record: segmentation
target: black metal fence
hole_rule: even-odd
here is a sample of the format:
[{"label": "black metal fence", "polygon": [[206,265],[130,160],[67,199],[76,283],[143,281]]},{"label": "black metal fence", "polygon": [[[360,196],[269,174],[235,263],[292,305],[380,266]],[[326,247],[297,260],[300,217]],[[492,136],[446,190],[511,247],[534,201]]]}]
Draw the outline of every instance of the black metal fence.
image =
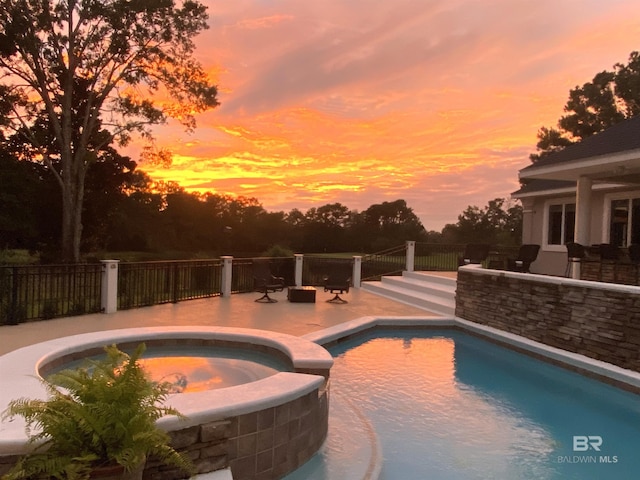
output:
[{"label": "black metal fence", "polygon": [[362,260],[362,271],[361,276],[363,281],[370,280],[380,280],[381,276],[387,276],[400,275],[406,266],[406,259],[407,249],[406,245],[400,246],[364,256]]},{"label": "black metal fence", "polygon": [[99,312],[101,308],[101,282],[102,268],[101,264],[76,264],[70,265],[0,266],[0,324],[10,325],[36,319],[49,319],[57,317],[79,315]]},{"label": "black metal fence", "polygon": [[416,242],[414,270],[419,271],[457,271],[459,259],[463,255],[465,248],[465,244],[432,244]]},{"label": "black metal fence", "polygon": [[141,262],[119,263],[118,282],[118,309],[126,309],[187,300],[217,296],[221,295],[221,276],[222,262],[218,259],[212,260],[176,261]]},{"label": "black metal fence", "polygon": [[[0,266],[0,324],[15,324],[32,320],[99,312],[101,308],[101,288],[102,264]],[[201,260],[144,262],[123,262],[119,264],[118,287],[118,309],[125,309],[222,295],[222,259]],[[465,246],[455,245],[415,243],[414,270],[455,271]],[[384,275],[400,275],[406,267],[407,245],[402,246],[362,257],[361,280],[375,280]],[[336,262],[353,264],[353,258],[305,255],[303,263],[302,284],[320,286]],[[232,265],[232,293],[251,292],[254,287],[251,258],[234,258]],[[287,286],[295,283],[295,258],[270,258],[271,274],[284,277]],[[484,264],[491,268],[499,268],[506,263],[506,258],[516,254],[518,247],[495,247]]]},{"label": "black metal fence", "polygon": [[[252,268],[253,258],[234,258],[232,266],[232,284],[231,289],[232,293],[246,293],[254,290],[254,278]],[[283,277],[285,281],[285,285],[295,285],[295,259],[290,257],[274,257],[269,259],[270,273],[275,276]]]},{"label": "black metal fence", "polygon": [[325,278],[330,272],[334,270],[333,266],[337,263],[353,264],[353,259],[344,257],[342,258],[319,256],[305,256],[303,264],[302,281],[302,285],[317,286],[323,286]]}]

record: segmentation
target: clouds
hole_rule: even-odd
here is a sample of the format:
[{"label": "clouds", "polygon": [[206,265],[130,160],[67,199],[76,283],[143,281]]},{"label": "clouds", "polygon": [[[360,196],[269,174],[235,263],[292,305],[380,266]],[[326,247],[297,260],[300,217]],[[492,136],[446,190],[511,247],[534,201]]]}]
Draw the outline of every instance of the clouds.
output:
[{"label": "clouds", "polygon": [[186,187],[257,197],[267,210],[304,209],[338,201],[353,209],[363,209],[375,203],[404,197],[429,229],[441,229],[470,204],[482,205],[496,197],[504,197],[517,188],[517,170],[528,164],[528,154],[534,151],[538,127],[556,124],[570,89],[617,62],[625,62],[630,52],[640,48],[640,5],[637,1],[551,0],[395,0],[325,0],[321,2],[240,0],[233,2],[210,2],[210,29],[198,39],[198,58],[215,74],[220,87],[221,107],[198,118],[199,129],[190,137],[171,125],[157,131],[162,144],[172,149],[178,160],[168,171],[145,167],[154,178],[177,180]]}]

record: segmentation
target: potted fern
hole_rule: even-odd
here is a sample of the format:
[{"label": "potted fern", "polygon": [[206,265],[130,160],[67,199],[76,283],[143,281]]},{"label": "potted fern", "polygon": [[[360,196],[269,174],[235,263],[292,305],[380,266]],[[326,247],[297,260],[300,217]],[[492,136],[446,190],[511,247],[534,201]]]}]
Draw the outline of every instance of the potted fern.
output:
[{"label": "potted fern", "polygon": [[59,372],[43,382],[48,393],[47,400],[28,399],[24,398],[12,401],[4,413],[5,417],[24,416],[30,443],[36,445],[33,451],[21,458],[5,478],[9,480],[32,477],[41,477],[79,480],[98,477],[128,479],[141,477],[147,457],[152,457],[165,463],[179,467],[189,474],[193,473],[193,467],[189,460],[171,447],[169,435],[155,425],[158,419],[167,415],[182,416],[177,410],[162,405],[170,392],[170,384],[152,382],[137,361],[146,349],[141,343],[132,355],[127,355],[114,345],[106,347],[106,359],[88,362],[88,366]]}]

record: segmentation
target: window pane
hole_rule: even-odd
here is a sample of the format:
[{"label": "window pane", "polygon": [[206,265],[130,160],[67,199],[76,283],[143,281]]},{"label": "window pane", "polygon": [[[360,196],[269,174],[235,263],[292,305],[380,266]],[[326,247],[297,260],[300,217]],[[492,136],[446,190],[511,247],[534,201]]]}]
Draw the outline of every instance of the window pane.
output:
[{"label": "window pane", "polygon": [[622,200],[613,200],[611,203],[610,239],[610,244],[620,247],[627,247],[628,223],[628,219],[629,199],[624,199]]},{"label": "window pane", "polygon": [[575,235],[575,220],[576,204],[565,204],[565,217],[564,226],[565,224],[564,233],[564,244],[574,241]]},{"label": "window pane", "polygon": [[637,198],[632,200],[631,230],[631,243],[640,244],[640,199]]},{"label": "window pane", "polygon": [[548,236],[547,243],[553,245],[557,245],[561,244],[562,238],[562,216],[563,205],[550,205],[549,210]]}]

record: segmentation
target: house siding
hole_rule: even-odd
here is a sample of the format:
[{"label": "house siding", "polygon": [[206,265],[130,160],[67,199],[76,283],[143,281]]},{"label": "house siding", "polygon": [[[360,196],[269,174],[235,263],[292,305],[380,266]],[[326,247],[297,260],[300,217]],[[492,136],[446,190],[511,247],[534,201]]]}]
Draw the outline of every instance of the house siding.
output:
[{"label": "house siding", "polygon": [[[537,259],[531,267],[531,272],[536,273],[559,276],[564,275],[567,263],[566,249],[555,246],[548,246],[544,237],[546,232],[545,217],[545,210],[549,202],[554,203],[576,202],[576,195],[541,196],[522,199],[523,208],[526,212],[523,219],[523,243],[530,243],[542,245]],[[602,224],[607,206],[605,202],[607,195],[612,193],[636,196],[640,193],[639,189],[619,189],[615,190],[597,190],[592,192],[591,206],[590,245],[606,243],[608,234]]]}]

